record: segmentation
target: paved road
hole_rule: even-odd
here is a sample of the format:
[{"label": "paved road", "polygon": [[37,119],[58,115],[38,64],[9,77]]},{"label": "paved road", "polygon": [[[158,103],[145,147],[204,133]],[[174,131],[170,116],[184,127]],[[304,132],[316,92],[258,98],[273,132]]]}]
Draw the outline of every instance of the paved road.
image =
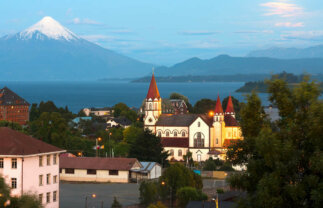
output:
[{"label": "paved road", "polygon": [[95,198],[88,197],[88,208],[101,208],[101,200],[104,204],[103,208],[110,208],[114,196],[117,196],[118,201],[123,205],[128,205],[135,204],[139,203],[139,184],[116,184],[112,183],[102,184],[78,184],[60,182],[60,208],[80,208],[85,207],[85,196],[90,194],[95,193],[97,197]]}]

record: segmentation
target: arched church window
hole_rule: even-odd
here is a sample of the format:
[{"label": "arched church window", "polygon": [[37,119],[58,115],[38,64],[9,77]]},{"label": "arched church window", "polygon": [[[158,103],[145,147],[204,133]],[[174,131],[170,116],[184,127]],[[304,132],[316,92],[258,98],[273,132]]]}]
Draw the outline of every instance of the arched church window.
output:
[{"label": "arched church window", "polygon": [[175,131],[174,133],[174,137],[177,137],[177,132]]},{"label": "arched church window", "polygon": [[182,150],[178,150],[178,156],[182,156]]},{"label": "arched church window", "polygon": [[204,136],[201,132],[197,132],[194,136],[194,147],[204,147]]},{"label": "arched church window", "polygon": [[149,110],[152,110],[152,105],[153,104],[149,103]]},{"label": "arched church window", "polygon": [[185,137],[185,132],[183,131],[182,133],[182,137]]},{"label": "arched church window", "polygon": [[161,137],[161,132],[159,131],[158,133],[158,137]]},{"label": "arched church window", "polygon": [[167,131],[166,133],[166,137],[169,137],[169,132]]},{"label": "arched church window", "polygon": [[174,156],[174,150],[172,148],[170,151],[170,155],[173,156]]},{"label": "arched church window", "polygon": [[216,138],[216,144],[218,144],[218,138]]}]

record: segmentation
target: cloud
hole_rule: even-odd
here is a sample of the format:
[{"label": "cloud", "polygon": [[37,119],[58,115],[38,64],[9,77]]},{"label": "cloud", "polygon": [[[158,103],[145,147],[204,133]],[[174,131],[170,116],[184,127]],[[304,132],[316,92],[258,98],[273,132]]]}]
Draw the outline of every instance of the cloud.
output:
[{"label": "cloud", "polygon": [[260,31],[254,30],[246,30],[244,31],[236,31],[233,33],[244,34],[254,34],[258,33],[271,34],[275,32],[271,30],[264,30]]},{"label": "cloud", "polygon": [[82,19],[78,18],[76,18],[72,19],[69,23],[71,24],[75,24],[79,25],[77,24],[84,25],[102,25],[102,23],[97,22],[97,21],[86,18]]},{"label": "cloud", "polygon": [[274,25],[277,27],[304,27],[304,23],[302,22],[293,23],[291,22],[279,22]]},{"label": "cloud", "polygon": [[283,17],[292,17],[301,15],[304,13],[303,8],[295,4],[280,2],[268,2],[266,3],[260,4],[260,6],[268,8],[267,9],[267,13],[263,14],[266,16],[271,16],[275,15]]},{"label": "cloud", "polygon": [[220,32],[205,31],[185,31],[178,33],[182,35],[193,36],[204,36],[213,35],[218,33]]},{"label": "cloud", "polygon": [[286,32],[280,36],[284,40],[293,40],[291,39],[298,40],[315,41],[323,41],[323,30],[319,31],[290,31]]},{"label": "cloud", "polygon": [[106,42],[116,40],[116,37],[112,36],[104,35],[85,35],[81,36],[81,37],[91,42]]}]

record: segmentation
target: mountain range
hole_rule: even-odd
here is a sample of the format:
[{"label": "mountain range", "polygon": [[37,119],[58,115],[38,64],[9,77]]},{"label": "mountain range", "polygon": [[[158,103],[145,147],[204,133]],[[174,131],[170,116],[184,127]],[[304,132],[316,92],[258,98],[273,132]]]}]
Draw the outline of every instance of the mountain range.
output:
[{"label": "mountain range", "polygon": [[183,62],[174,65],[170,67],[158,67],[156,70],[156,76],[184,76],[191,75],[195,76],[199,75],[203,76],[210,75],[222,75],[245,74],[262,74],[279,73],[283,71],[298,74],[304,73],[304,72],[313,74],[322,73],[323,71],[323,58],[312,58],[290,59],[281,59],[261,57],[233,57],[226,55],[221,55],[214,58],[210,59],[203,60],[198,58],[192,58]]},{"label": "mountain range", "polygon": [[116,78],[138,77],[146,75],[151,72],[152,65],[145,63],[136,60],[107,49],[83,39],[64,27],[51,17],[45,17],[34,25],[23,31],[14,35],[9,35],[5,36],[0,39],[0,80],[95,80],[103,77]]},{"label": "mountain range", "polygon": [[318,46],[313,46],[305,48],[284,48],[276,47],[263,50],[258,50],[252,51],[246,56],[251,57],[265,57],[283,59],[290,59],[311,58],[323,58],[323,45],[316,45]]}]

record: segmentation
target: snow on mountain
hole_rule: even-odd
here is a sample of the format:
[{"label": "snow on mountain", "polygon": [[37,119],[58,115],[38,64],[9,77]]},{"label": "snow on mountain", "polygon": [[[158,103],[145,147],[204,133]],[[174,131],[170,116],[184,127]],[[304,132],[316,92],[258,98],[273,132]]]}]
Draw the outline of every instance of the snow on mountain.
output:
[{"label": "snow on mountain", "polygon": [[52,18],[53,17],[46,16],[38,22],[30,27],[23,31],[18,34],[18,38],[25,40],[31,39],[34,38],[42,40],[46,38],[58,40],[66,40],[68,41],[81,39],[79,37],[69,30],[61,25],[61,24]]}]

